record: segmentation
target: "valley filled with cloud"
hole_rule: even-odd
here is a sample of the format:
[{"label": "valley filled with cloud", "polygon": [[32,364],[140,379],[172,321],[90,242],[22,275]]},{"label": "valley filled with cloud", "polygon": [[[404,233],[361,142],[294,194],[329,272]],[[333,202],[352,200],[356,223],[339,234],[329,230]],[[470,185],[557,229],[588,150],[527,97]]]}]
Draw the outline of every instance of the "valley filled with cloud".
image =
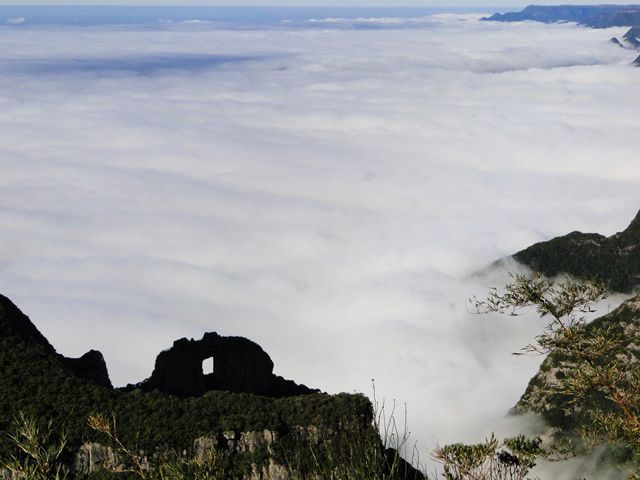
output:
[{"label": "valley filled with cloud", "polygon": [[[519,318],[485,317],[469,314],[466,299],[507,281],[507,269],[480,276],[474,274],[496,260],[534,243],[574,230],[611,234],[626,227],[640,207],[638,112],[640,105],[640,69],[629,66],[638,54],[608,42],[627,29],[593,30],[570,24],[500,24],[478,21],[479,16],[444,14],[421,18],[321,18],[243,29],[192,21],[154,27],[63,26],[29,27],[29,20],[0,27],[0,292],[16,301],[62,354],[76,357],[91,348],[103,351],[115,385],[139,382],[151,374],[156,354],[181,336],[200,338],[205,331],[251,337],[272,356],[276,373],[328,392],[370,392],[374,377],[379,397],[408,407],[410,430],[426,452],[437,443],[479,438],[498,428],[540,363],[541,357],[512,357],[545,325],[532,315]],[[614,297],[601,307],[606,311],[621,300]]]}]

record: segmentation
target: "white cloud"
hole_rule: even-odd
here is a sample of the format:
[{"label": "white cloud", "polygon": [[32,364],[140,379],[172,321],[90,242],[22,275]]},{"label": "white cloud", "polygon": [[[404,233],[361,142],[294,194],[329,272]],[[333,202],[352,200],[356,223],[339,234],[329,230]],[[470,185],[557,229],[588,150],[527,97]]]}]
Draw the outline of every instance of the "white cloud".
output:
[{"label": "white cloud", "polygon": [[517,400],[541,359],[509,356],[531,339],[542,325],[534,319],[480,318],[467,313],[464,300],[504,280],[504,271],[491,278],[469,279],[472,271],[534,242],[576,229],[609,233],[622,229],[640,207],[637,122],[640,70],[627,66],[636,56],[607,42],[625,29],[591,30],[570,25],[494,24],[444,14],[422,24],[375,30],[320,28],[232,31],[195,23],[158,30],[90,28],[0,28],[0,145],[0,291],[14,299],[64,355],[79,355],[93,347],[104,352],[115,384],[139,381],[150,374],[156,354],[180,336],[200,337],[204,331],[246,336],[260,342],[274,359],[277,373],[328,391],[369,391],[369,380],[375,377],[380,396],[408,403],[410,426],[426,451],[435,443],[483,437]]}]

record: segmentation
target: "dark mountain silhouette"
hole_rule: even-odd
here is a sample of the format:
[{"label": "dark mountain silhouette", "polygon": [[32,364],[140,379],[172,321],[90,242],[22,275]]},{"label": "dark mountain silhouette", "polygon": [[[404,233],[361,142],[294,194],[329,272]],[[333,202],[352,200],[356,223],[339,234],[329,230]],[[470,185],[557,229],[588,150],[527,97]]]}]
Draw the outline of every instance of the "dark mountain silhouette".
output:
[{"label": "dark mountain silhouette", "polygon": [[[146,391],[156,390],[179,396],[201,395],[209,391],[219,390],[250,393],[272,397],[282,397],[311,394],[319,392],[273,374],[274,365],[268,354],[256,343],[242,337],[223,337],[214,332],[205,334],[201,340],[189,340],[185,338],[175,341],[171,348],[158,354],[152,376],[137,386]],[[203,363],[206,359],[210,361],[214,369],[210,372],[203,372]]]},{"label": "dark mountain silhouette", "polygon": [[97,384],[110,388],[112,387],[109,377],[106,364],[102,355],[99,351],[91,350],[79,358],[68,358],[56,353],[55,349],[30,320],[27,316],[22,313],[8,298],[0,295],[0,337],[6,338],[14,337],[24,342],[30,343],[59,362],[63,370],[81,379],[89,380]]},{"label": "dark mountain silhouette", "polygon": [[611,291],[629,293],[640,287],[640,212],[625,230],[608,237],[595,233],[572,232],[567,235],[533,245],[513,255],[515,260],[546,276],[551,277],[564,273],[583,279],[598,279],[606,283]]}]

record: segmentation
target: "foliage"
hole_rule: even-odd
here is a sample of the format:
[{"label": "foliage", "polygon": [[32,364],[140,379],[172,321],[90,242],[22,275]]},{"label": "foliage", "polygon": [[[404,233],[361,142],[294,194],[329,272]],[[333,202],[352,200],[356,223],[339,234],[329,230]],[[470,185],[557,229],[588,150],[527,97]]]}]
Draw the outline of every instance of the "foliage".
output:
[{"label": "foliage", "polygon": [[143,480],[216,480],[227,478],[227,455],[212,448],[206,451],[200,458],[181,456],[173,459],[166,451],[163,455],[149,458],[142,452],[130,446],[126,446],[119,437],[117,431],[117,424],[115,416],[110,419],[101,414],[94,414],[89,416],[88,421],[90,428],[103,435],[108,442],[115,450],[116,456],[120,461],[118,465],[103,465],[104,469],[119,476],[131,474]]},{"label": "foliage", "polygon": [[[378,402],[374,383],[373,387],[372,426],[352,424],[344,425],[341,432],[324,432],[313,442],[307,444],[301,443],[296,450],[298,455],[293,462],[289,461],[289,477],[315,478],[322,480],[426,480],[425,476],[411,464],[419,464],[419,459],[415,445],[409,450],[410,433],[407,424],[407,412],[405,407],[403,415],[403,422],[399,425],[395,401],[388,412],[385,402]],[[312,452],[312,461],[306,463],[300,460],[305,457],[305,452]],[[403,457],[411,458],[409,463]]]},{"label": "foliage", "polygon": [[224,453],[216,451],[211,451],[203,458],[199,459],[193,458],[176,460],[160,464],[159,475],[162,480],[217,480],[227,478],[226,473],[227,469],[228,459]]},{"label": "foliage", "polygon": [[551,389],[556,401],[562,401],[564,409],[578,418],[577,430],[587,447],[591,448],[603,443],[623,446],[630,454],[640,468],[640,364],[635,356],[624,350],[625,336],[623,315],[626,311],[624,306],[608,322],[606,317],[587,325],[583,314],[593,312],[592,305],[607,296],[603,283],[593,281],[582,283],[569,280],[563,283],[555,283],[536,275],[532,277],[516,275],[503,291],[493,289],[486,300],[481,301],[474,298],[472,302],[478,312],[497,312],[517,315],[527,308],[535,308],[541,317],[550,316],[552,320],[541,335],[536,338],[536,344],[528,346],[524,350],[545,353],[550,352],[556,366],[556,383],[536,385],[538,389]]},{"label": "foliage", "polygon": [[513,281],[505,286],[503,291],[493,288],[485,300],[479,300],[474,297],[471,302],[477,313],[489,313],[496,312],[516,316],[526,309],[535,308],[540,317],[550,317],[551,321],[542,334],[536,337],[536,344],[528,345],[523,349],[528,352],[547,353],[554,349],[574,347],[580,336],[580,327],[585,325],[585,314],[594,312],[592,305],[608,296],[606,286],[599,281],[579,282],[568,279],[562,283],[551,282],[538,274],[531,277],[524,275],[511,275]]},{"label": "foliage", "polygon": [[13,479],[18,480],[65,480],[68,475],[68,469],[61,463],[61,458],[65,449],[66,441],[64,434],[57,438],[51,428],[51,421],[44,428],[40,428],[34,419],[19,413],[14,422],[15,433],[9,434],[10,440],[14,447],[15,451],[9,455],[9,460],[2,466],[10,472]]},{"label": "foliage", "polygon": [[[287,450],[279,452],[285,455],[280,462],[279,478],[312,478],[319,480],[425,480],[425,476],[403,459],[401,453],[406,453],[409,437],[406,408],[404,412],[404,422],[402,426],[397,423],[395,403],[388,415],[384,402],[378,404],[374,387],[374,401],[368,423],[357,419],[343,418],[337,429],[323,429],[312,425],[299,428],[297,435],[290,435],[289,444],[280,445]],[[234,477],[229,468],[230,455],[234,455],[232,450],[225,451],[212,445],[196,456],[173,455],[169,452],[149,457],[135,447],[125,445],[118,435],[115,417],[109,418],[98,413],[88,417],[88,424],[96,432],[100,433],[114,450],[118,460],[116,465],[104,465],[115,475],[131,474],[143,480],[211,480]]]},{"label": "foliage", "polygon": [[501,445],[493,435],[480,444],[469,445],[458,443],[437,448],[434,454],[434,458],[444,465],[444,480],[524,480],[535,465],[536,458],[545,454],[541,447],[541,442],[539,438],[531,439],[521,436],[506,439]]},{"label": "foliage", "polygon": [[139,477],[144,480],[151,477],[152,473],[146,459],[145,455],[125,446],[120,439],[117,433],[117,424],[115,415],[109,421],[104,415],[98,414],[93,414],[88,417],[87,422],[90,428],[97,432],[101,433],[105,436],[109,443],[115,447],[119,458],[123,458],[125,463],[117,468],[117,473],[131,473]]}]

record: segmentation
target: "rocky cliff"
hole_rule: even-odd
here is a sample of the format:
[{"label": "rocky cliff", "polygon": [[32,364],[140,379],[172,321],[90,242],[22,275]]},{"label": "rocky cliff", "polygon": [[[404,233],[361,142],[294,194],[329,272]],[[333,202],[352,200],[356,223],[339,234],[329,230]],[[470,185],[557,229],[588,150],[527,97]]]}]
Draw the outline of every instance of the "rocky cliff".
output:
[{"label": "rocky cliff", "polygon": [[[553,351],[543,362],[538,373],[531,379],[525,392],[513,410],[515,414],[535,413],[543,416],[550,426],[566,432],[588,421],[586,416],[592,404],[606,405],[607,401],[599,392],[595,391],[579,403],[573,403],[571,398],[564,394],[561,389],[557,389],[564,379],[571,378],[577,369],[576,358]],[[614,359],[626,365],[640,361],[640,294],[625,302],[618,308],[610,313],[595,320],[585,327],[588,339],[597,329],[606,329],[608,337],[620,339],[620,343],[605,356],[597,360],[604,365]]]},{"label": "rocky cliff", "polygon": [[[607,284],[611,291],[632,294],[640,289],[640,211],[626,229],[609,237],[595,233],[574,232],[533,245],[513,255],[515,260],[548,277],[568,274],[579,279],[599,279]],[[515,414],[534,413],[542,415],[549,425],[561,431],[570,432],[580,425],[588,424],[588,412],[607,404],[607,399],[596,391],[577,404],[558,387],[568,378],[572,378],[577,368],[577,359],[566,353],[554,351],[545,359],[536,375],[531,379],[525,392],[513,410]],[[603,364],[609,364],[614,358],[618,361],[633,363],[640,359],[640,295],[636,295],[612,312],[593,321],[585,327],[586,338],[595,341],[594,332],[604,328],[608,333],[606,337],[619,340],[619,345],[597,360]]]},{"label": "rocky cliff", "polygon": [[594,233],[572,232],[567,235],[533,245],[513,255],[515,260],[546,276],[551,277],[564,273],[583,279],[599,279],[607,284],[612,291],[630,293],[640,287],[640,212],[626,229],[609,237]]},{"label": "rocky cliff", "polygon": [[[615,37],[611,39],[612,42],[625,49],[631,49],[640,51],[640,27],[631,27],[623,36],[621,41]],[[632,64],[635,66],[640,66],[640,56],[638,56]]]},{"label": "rocky cliff", "polygon": [[[59,354],[28,318],[6,297],[0,296],[0,431],[11,431],[12,421],[20,411],[44,423],[50,420],[55,431],[68,433],[67,463],[75,465],[77,474],[93,473],[105,461],[118,464],[117,456],[87,424],[88,416],[98,412],[117,419],[119,436],[124,443],[143,453],[149,463],[160,456],[198,456],[207,446],[219,448],[225,459],[225,478],[282,479],[284,470],[311,473],[319,466],[314,459],[336,457],[353,438],[379,438],[372,424],[372,405],[363,395],[327,395],[304,390],[310,394],[276,398],[244,392],[207,389],[183,397],[168,394],[160,388],[115,389],[111,387],[102,355],[92,350],[79,359],[68,359]],[[6,435],[0,436],[0,460],[4,459],[13,448]],[[265,352],[256,356],[268,368],[256,373],[256,378],[264,378],[272,366]],[[245,339],[239,343],[257,352],[262,351],[256,344]],[[229,358],[217,351],[223,373]],[[225,338],[210,334],[215,344]]]},{"label": "rocky cliff", "polygon": [[632,27],[624,34],[623,39],[625,43],[634,48],[640,48],[640,27]]}]

